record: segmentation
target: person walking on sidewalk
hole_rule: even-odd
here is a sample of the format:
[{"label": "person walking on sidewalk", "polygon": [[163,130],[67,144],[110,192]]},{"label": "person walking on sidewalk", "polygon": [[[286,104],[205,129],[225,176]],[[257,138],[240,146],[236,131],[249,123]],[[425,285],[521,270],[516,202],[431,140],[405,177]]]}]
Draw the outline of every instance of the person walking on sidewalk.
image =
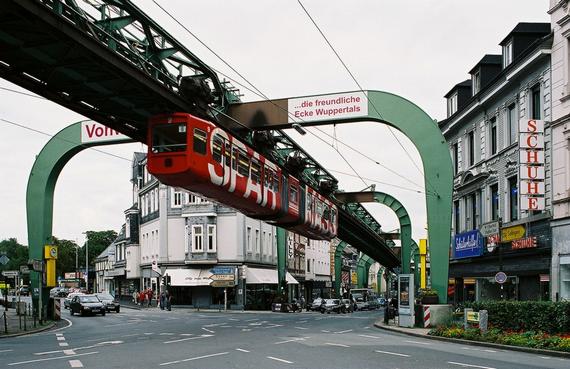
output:
[{"label": "person walking on sidewalk", "polygon": [[159,305],[161,310],[164,310],[165,306],[165,293],[164,291],[160,294],[159,301]]},{"label": "person walking on sidewalk", "polygon": [[171,311],[171,306],[172,298],[168,291],[166,291],[165,297],[166,303],[166,307],[168,311]]}]

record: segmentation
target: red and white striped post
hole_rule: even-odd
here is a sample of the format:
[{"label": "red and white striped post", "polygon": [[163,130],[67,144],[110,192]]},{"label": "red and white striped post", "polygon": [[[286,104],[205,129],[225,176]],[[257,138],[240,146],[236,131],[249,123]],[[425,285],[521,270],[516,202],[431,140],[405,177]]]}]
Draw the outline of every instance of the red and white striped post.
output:
[{"label": "red and white striped post", "polygon": [[430,327],[430,306],[428,305],[424,305],[423,308],[423,312],[424,328]]}]

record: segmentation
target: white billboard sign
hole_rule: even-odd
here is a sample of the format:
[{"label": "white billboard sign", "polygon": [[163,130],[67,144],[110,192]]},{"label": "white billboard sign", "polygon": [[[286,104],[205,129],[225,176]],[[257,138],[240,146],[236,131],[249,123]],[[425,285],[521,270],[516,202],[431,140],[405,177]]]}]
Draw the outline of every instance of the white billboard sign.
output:
[{"label": "white billboard sign", "polygon": [[544,163],[545,159],[544,152],[545,151],[541,150],[525,149],[527,150],[522,150],[521,149],[519,158],[520,164],[535,164],[539,165]]},{"label": "white billboard sign", "polygon": [[81,123],[81,143],[105,142],[110,141],[127,140],[131,139],[129,137],[120,133],[113,129],[93,121],[85,121]]},{"label": "white billboard sign", "polygon": [[336,94],[312,96],[290,99],[288,101],[288,105],[289,123],[299,122],[300,123],[313,121],[339,119],[368,116],[368,101],[366,93],[360,92],[351,92]]},{"label": "white billboard sign", "polygon": [[523,119],[519,121],[519,132],[524,133],[522,132],[533,133],[543,133],[544,131],[544,121],[542,120],[527,120]]},{"label": "white billboard sign", "polygon": [[543,197],[533,197],[526,195],[521,195],[521,210],[544,210],[545,206],[545,198]]},{"label": "white billboard sign", "polygon": [[519,190],[521,195],[540,195],[545,193],[545,186],[544,182],[535,181],[527,180],[521,180],[520,182],[520,186]]},{"label": "white billboard sign", "polygon": [[545,145],[544,138],[544,120],[519,120],[519,163],[520,167],[519,172],[519,182],[520,204],[521,210],[525,211],[544,210],[545,206],[545,165],[545,158],[544,149]]},{"label": "white billboard sign", "polygon": [[545,170],[543,166],[526,166],[524,165],[520,167],[519,175],[519,179],[522,180],[544,180],[545,178]]}]

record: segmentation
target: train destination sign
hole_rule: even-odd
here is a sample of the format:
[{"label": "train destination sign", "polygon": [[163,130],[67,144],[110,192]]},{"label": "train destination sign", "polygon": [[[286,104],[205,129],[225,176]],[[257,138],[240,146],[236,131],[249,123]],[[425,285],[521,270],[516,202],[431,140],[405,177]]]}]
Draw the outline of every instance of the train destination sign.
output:
[{"label": "train destination sign", "polygon": [[362,117],[368,115],[368,101],[366,93],[359,91],[357,92],[351,92],[336,94],[310,96],[299,98],[288,99],[288,109],[289,123],[293,123],[297,122],[301,124],[304,122],[345,118]]}]

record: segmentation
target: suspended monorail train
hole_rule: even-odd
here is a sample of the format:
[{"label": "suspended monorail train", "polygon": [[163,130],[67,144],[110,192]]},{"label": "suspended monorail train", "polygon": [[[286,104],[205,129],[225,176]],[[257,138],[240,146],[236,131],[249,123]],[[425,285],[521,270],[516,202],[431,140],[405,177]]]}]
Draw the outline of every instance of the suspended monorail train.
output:
[{"label": "suspended monorail train", "polygon": [[336,205],[313,188],[305,184],[219,127],[210,122],[186,113],[175,113],[155,116],[149,120],[147,141],[148,145],[148,171],[162,183],[201,194],[218,202],[234,208],[247,215],[290,230],[313,239],[330,240],[337,235],[338,217]]}]

